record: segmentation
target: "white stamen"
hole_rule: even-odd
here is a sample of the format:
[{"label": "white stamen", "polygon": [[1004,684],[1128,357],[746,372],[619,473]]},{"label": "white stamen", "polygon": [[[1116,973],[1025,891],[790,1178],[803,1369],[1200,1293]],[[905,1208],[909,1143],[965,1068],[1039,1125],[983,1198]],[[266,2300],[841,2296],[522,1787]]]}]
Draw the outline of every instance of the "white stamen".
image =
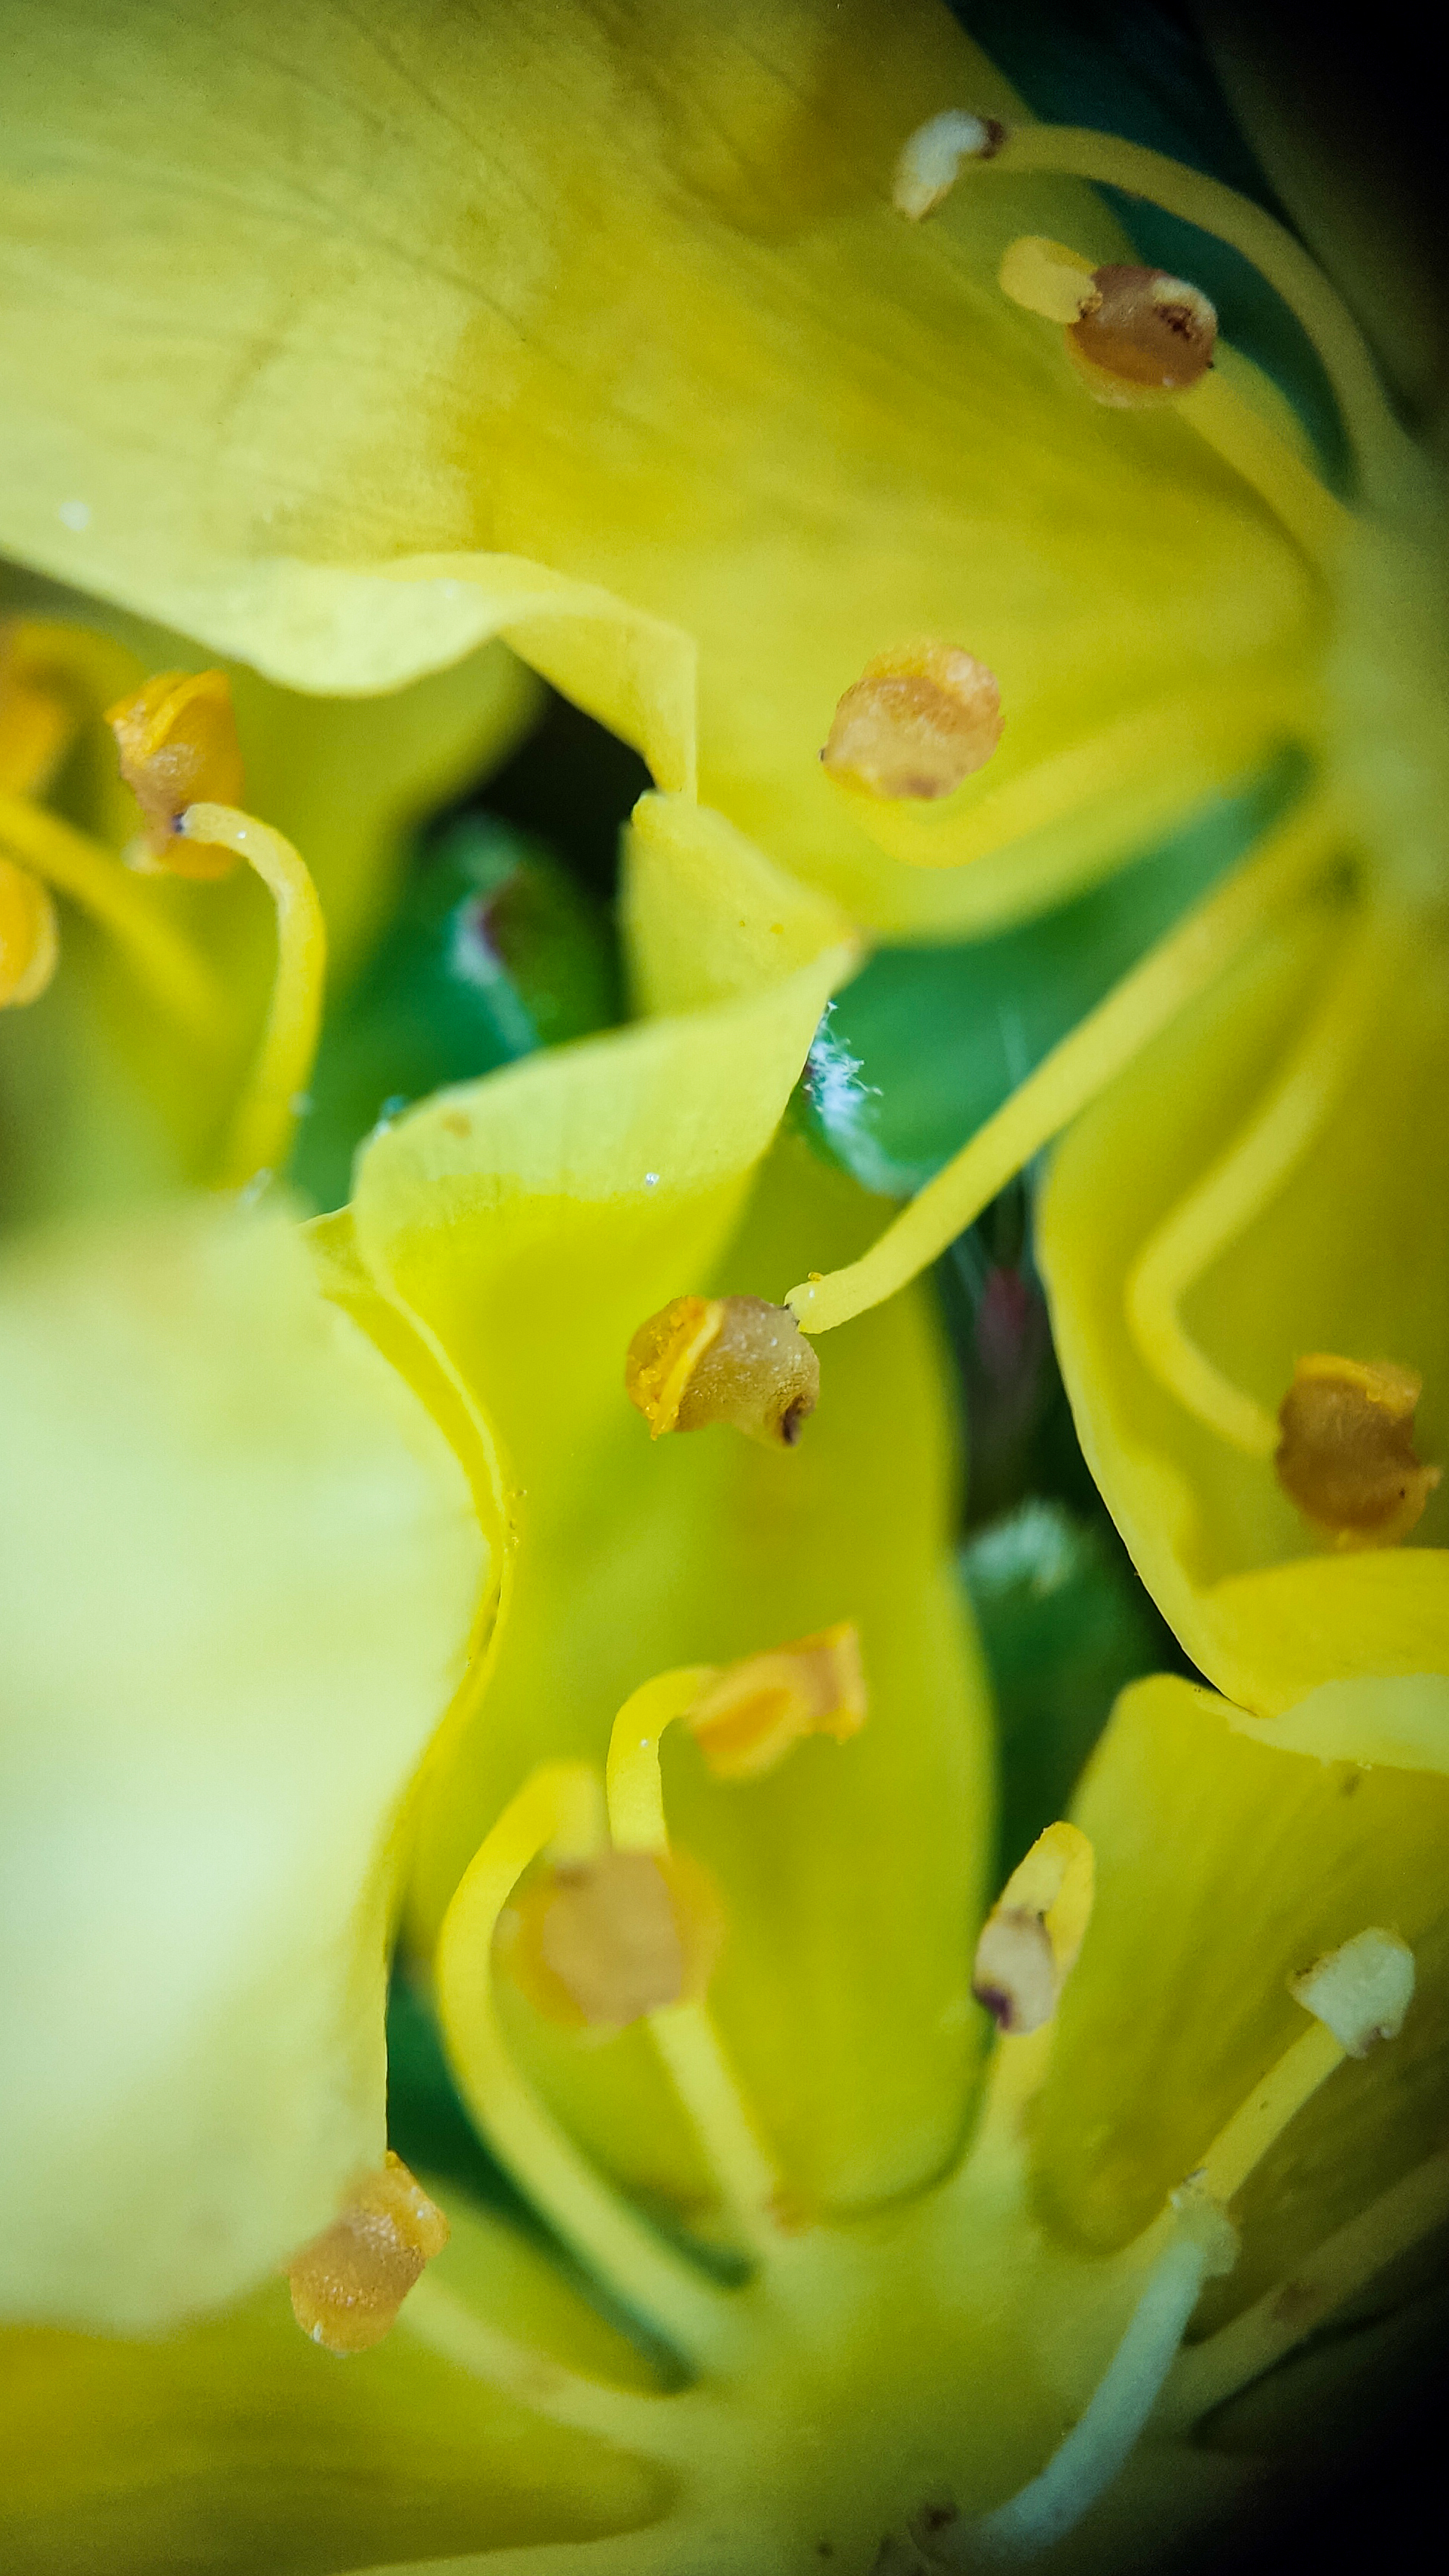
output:
[{"label": "white stamen", "polygon": [[955,183],[963,159],[989,156],[1001,146],[1002,130],[993,122],[963,111],[945,111],[925,122],[909,137],[899,156],[893,178],[892,199],[896,210],[912,221],[920,221],[948,194]]},{"label": "white stamen", "polygon": [[1207,2278],[1231,2268],[1238,2247],[1235,2232],[1219,2207],[1189,2185],[1172,2195],[1180,2228],[1153,2267],[1130,2322],[1085,2411],[1040,2474],[990,2514],[954,2527],[937,2551],[946,2564],[1012,2563],[1032,2558],[1069,2532],[1121,2472],[1145,2427]]},{"label": "white stamen", "polygon": [[1400,1938],[1380,1929],[1367,1929],[1290,1981],[1290,1989],[1298,2003],[1322,2022],[1351,2057],[1365,2057],[1376,2042],[1397,2037],[1416,1987],[1414,1954]]}]

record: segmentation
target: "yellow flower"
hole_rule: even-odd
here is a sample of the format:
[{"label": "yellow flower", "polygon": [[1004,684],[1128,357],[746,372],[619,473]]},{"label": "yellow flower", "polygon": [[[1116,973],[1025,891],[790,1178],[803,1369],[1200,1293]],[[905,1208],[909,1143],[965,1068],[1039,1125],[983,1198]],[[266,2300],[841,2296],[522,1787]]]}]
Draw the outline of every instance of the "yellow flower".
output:
[{"label": "yellow flower", "polygon": [[[1226,352],[1210,410],[1126,418],[1065,396],[1051,336],[999,291],[996,271],[1014,236],[1049,229],[1101,262],[1129,255],[1101,201],[1073,182],[991,176],[917,230],[890,207],[891,168],[912,129],[955,100],[1016,121],[1020,103],[936,6],[738,7],[704,27],[656,0],[609,21],[535,0],[484,13],[365,11],[347,22],[259,5],[179,36],[164,10],[14,4],[8,22],[12,221],[0,288],[10,367],[0,422],[0,545],[18,559],[307,690],[385,691],[497,634],[646,756],[661,789],[689,786],[865,924],[918,938],[1035,912],[1313,724],[1324,634],[1316,567],[1212,443],[1230,379],[1240,425],[1288,417],[1270,387]],[[882,801],[833,783],[818,761],[838,703],[872,661],[926,636],[976,655],[998,679],[1006,730],[991,762],[938,802]]]},{"label": "yellow flower", "polygon": [[[321,1300],[282,1221],[214,1212],[19,1258],[5,1308],[19,1372],[21,1637],[59,1716],[15,1730],[30,1965],[12,1988],[35,2064],[8,2165],[31,2196],[13,2271],[16,2546],[66,2564],[236,2566],[543,2547],[536,2568],[852,2569],[1032,2556],[1078,2530],[1083,2563],[1131,2564],[1237,2496],[1263,2375],[1443,2221],[1443,1557],[1406,1530],[1406,1491],[1348,1507],[1409,1547],[1298,1558],[1262,1433],[1297,1364],[1284,1479],[1324,1518],[1323,1428],[1358,1403],[1368,1463],[1440,1510],[1404,1443],[1414,1373],[1443,1421],[1442,1246],[1410,1192],[1414,1097],[1441,1041],[1437,984],[1397,985],[1440,935],[1433,498],[1312,264],[1252,209],[1103,140],[1026,125],[988,64],[936,16],[738,11],[726,29],[517,9],[383,22],[14,10],[22,174],[0,535],[19,560],[260,669],[250,722],[303,748],[243,812],[220,690],[171,644],[97,694],[83,646],[21,630],[12,659],[0,925],[22,1013],[56,966],[51,885],[92,910],[194,1033],[243,897],[123,877],[120,824],[55,773],[56,662],[92,713],[113,693],[155,860],[247,858],[277,902],[278,974],[178,1123],[154,1061],[115,1092],[163,1111],[124,1186],[248,1180],[284,1156],[318,1020],[325,914],[376,924],[391,829],[514,724],[521,690],[495,636],[649,758],[621,898],[640,1024],[439,1093],[367,1142],[349,1207],[308,1230]],[[954,1473],[943,1352],[913,1274],[1082,1109],[1052,1178],[1045,1238],[1066,1362],[1098,1476],[1185,1640],[1232,1701],[1161,1680],[1122,1700],[1082,1793],[985,1910],[988,1712],[947,1555]],[[933,939],[1036,912],[1288,741],[1319,763],[1318,793],[1081,1028],[879,1242],[868,1203],[775,1134],[825,1001],[858,960],[853,925]],[[1087,180],[1143,182],[1257,251],[1328,356],[1363,475],[1357,516],[1318,484],[1280,404],[1211,338],[1196,290],[1131,271]],[[380,1974],[394,1904],[471,2117],[563,2246],[557,2261],[438,2175],[380,2166]],[[659,1431],[687,1423],[733,1297],[785,1294],[822,1336],[820,1405],[793,1455],[777,1408],[733,1403],[774,1441],[645,1437],[621,1376]],[[61,2332],[173,2325],[286,2263],[307,2348],[280,2289],[148,2347]],[[196,1818],[185,1790],[203,1693],[219,1770],[270,1794]],[[134,1801],[145,1903],[107,1790],[116,1708],[135,1713]],[[1164,330],[1188,349],[1168,403],[1134,408]],[[74,1496],[101,1613],[74,1619]]]}]

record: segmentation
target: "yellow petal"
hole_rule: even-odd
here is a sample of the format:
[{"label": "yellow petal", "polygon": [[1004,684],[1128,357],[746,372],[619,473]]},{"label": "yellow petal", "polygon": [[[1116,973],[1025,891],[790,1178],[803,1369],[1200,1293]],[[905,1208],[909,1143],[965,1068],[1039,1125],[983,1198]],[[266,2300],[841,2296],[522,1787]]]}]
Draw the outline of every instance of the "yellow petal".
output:
[{"label": "yellow petal", "polygon": [[[689,784],[691,648],[698,645],[702,792],[731,820],[870,924],[928,936],[1035,909],[1259,755],[1290,724],[1322,639],[1312,577],[1286,537],[1181,418],[1108,416],[1076,386],[1052,330],[1002,296],[996,273],[1012,240],[1045,231],[1099,263],[1125,254],[1104,204],[1080,184],[1002,177],[909,226],[890,207],[890,173],[904,139],[946,101],[1020,114],[989,62],[929,0],[855,0],[845,26],[809,7],[749,6],[709,28],[654,0],[604,32],[587,8],[524,0],[474,18],[365,9],[342,30],[310,0],[279,24],[257,9],[177,45],[169,21],[29,1],[11,21],[11,254],[1,290],[10,375],[0,447],[0,541],[25,560],[136,607],[288,682],[324,690],[390,688],[498,633],[646,755],[661,787]],[[817,760],[838,700],[877,653],[927,637],[979,656],[999,678],[1007,733],[991,764],[926,818],[835,790]]]},{"label": "yellow petal", "polygon": [[1097,1905],[1081,1956],[1059,2008],[1055,2051],[1033,2129],[1038,2191],[1055,2225],[1096,2247],[1124,2242],[1199,2162],[1216,2132],[1309,2023],[1288,1981],[1371,1926],[1394,1932],[1414,1950],[1418,1985],[1401,2035],[1342,2065],[1290,2125],[1232,2208],[1245,2233],[1243,2256],[1219,2302],[1245,2306],[1341,2223],[1442,2142],[1449,2101],[1445,2037],[1449,2000],[1449,1919],[1443,1901],[1443,1846],[1449,1823],[1449,1728],[1432,1770],[1382,1764],[1376,1683],[1351,1684],[1354,1722],[1317,1730],[1304,1711],[1299,1750],[1282,1750],[1275,1732],[1178,1679],[1152,1678],[1124,1692],[1073,1810],[1098,1855]]},{"label": "yellow petal", "polygon": [[[1146,1581],[1195,1662],[1227,1693],[1260,1714],[1283,1710],[1335,1677],[1449,1673],[1449,1493],[1435,1495],[1407,1545],[1344,1555],[1331,1550],[1282,1493],[1268,1456],[1250,1456],[1207,1426],[1154,1376],[1127,1322],[1126,1290],[1133,1266],[1164,1220],[1234,1141],[1269,1092],[1333,972],[1369,944],[1360,920],[1327,924],[1310,916],[1214,988],[1085,1115],[1059,1149],[1042,1202],[1041,1245],[1063,1365],[1089,1463]],[[1437,1108],[1449,1059],[1449,973],[1438,934],[1426,926],[1413,965],[1368,992],[1361,1041],[1302,1156],[1185,1296],[1184,1320],[1214,1365],[1271,1418],[1303,1352],[1327,1350],[1414,1367],[1423,1377],[1418,1454],[1432,1464],[1449,1455],[1449,1133]]]},{"label": "yellow petal", "polygon": [[485,1568],[477,1523],[454,1457],[400,1380],[312,1284],[305,1255],[286,1225],[208,1208],[118,1233],[67,1237],[11,1256],[0,1302],[6,1413],[5,1566],[10,1720],[5,1734],[4,2155],[14,2215],[0,2263],[9,2314],[137,2331],[237,2294],[332,2219],[351,2182],[382,2158],[384,1944],[398,1801],[457,1681]]},{"label": "yellow petal", "polygon": [[[155,2576],[159,2569],[204,2564],[212,2576],[253,2576],[260,2567],[326,2571],[595,2537],[653,2520],[665,2501],[658,2472],[611,2444],[545,2421],[530,2404],[560,2359],[599,2378],[631,2357],[528,2249],[477,2219],[454,2275],[485,2312],[495,2340],[482,2339],[502,2385],[474,2367],[479,2330],[465,2308],[457,2357],[446,2342],[456,2312],[437,2303],[428,2339],[402,2328],[376,2351],[341,2365],[298,2334],[282,2284],[263,2290],[240,2311],[143,2344],[37,2330],[0,2336],[0,2378],[8,2439],[0,2515],[0,2547],[11,2566],[60,2571],[104,2565],[108,2576]],[[498,2362],[520,2307],[527,2341],[516,2347],[515,2391]]]},{"label": "yellow petal", "polygon": [[[831,984],[851,963],[832,910],[779,880],[717,817],[651,798],[637,817],[629,899],[636,954],[655,999],[706,1001],[690,1018],[664,1018],[443,1094],[375,1140],[360,1160],[353,1216],[361,1259],[445,1356],[497,1439],[515,1548],[481,1713],[425,1780],[411,1926],[426,1947],[481,1836],[535,1760],[604,1751],[618,1706],[650,1674],[690,1660],[737,1658],[850,1616],[862,1620],[875,1718],[845,1759],[814,1746],[749,1792],[712,1793],[683,1829],[725,1880],[738,1925],[719,1985],[723,2010],[804,2189],[867,2198],[917,2179],[947,2153],[963,2112],[966,2055],[976,2036],[965,1992],[983,1825],[981,1697],[944,1565],[951,1506],[942,1356],[913,1300],[871,1319],[832,1356],[838,1387],[793,1454],[760,1453],[720,1430],[653,1446],[623,1392],[623,1357],[636,1324],[682,1289],[720,1273],[777,1289],[816,1228],[858,1240],[875,1211],[801,1155],[782,1161],[757,1225],[725,1252]],[[631,2179],[685,2201],[704,2186],[680,2119],[637,2031],[583,2058],[541,2025],[529,2042],[570,2112]]]}]

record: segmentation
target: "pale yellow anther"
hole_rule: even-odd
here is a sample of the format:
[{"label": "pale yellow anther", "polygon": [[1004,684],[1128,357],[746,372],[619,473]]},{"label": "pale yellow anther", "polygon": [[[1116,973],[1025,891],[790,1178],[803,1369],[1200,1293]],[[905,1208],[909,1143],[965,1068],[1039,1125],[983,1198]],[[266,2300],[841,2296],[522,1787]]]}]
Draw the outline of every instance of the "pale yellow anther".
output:
[{"label": "pale yellow anther", "polygon": [[185,809],[198,803],[235,807],[242,799],[243,773],[229,683],[224,673],[212,669],[198,674],[162,672],[105,712],[117,740],[121,774],[136,797],[145,821],[144,847],[151,864],[164,872],[213,879],[231,872],[237,862],[237,852],[178,832]]},{"label": "pale yellow anther", "polygon": [[858,1634],[853,1622],[847,1622],[724,1668],[688,1709],[687,1721],[711,1773],[720,1780],[747,1781],[767,1775],[806,1736],[823,1733],[842,1743],[860,1731],[867,1716],[867,1695]]},{"label": "pale yellow anther", "polygon": [[1053,323],[1068,326],[1100,308],[1103,299],[1089,260],[1081,254],[1046,237],[1026,236],[1013,241],[1002,258],[997,281],[1008,298],[1027,310]]},{"label": "pale yellow anther", "polygon": [[1066,346],[1090,391],[1101,401],[1121,407],[1139,407],[1172,400],[1198,384],[1212,363],[1217,331],[1217,313],[1207,297],[1186,281],[1153,269],[1111,263],[1092,272],[1100,300],[1067,328]]},{"label": "pale yellow anther", "polygon": [[304,2333],[330,2353],[344,2358],[365,2351],[384,2340],[427,2261],[444,2249],[450,2233],[447,2217],[427,2196],[399,2157],[389,2150],[383,2167],[358,2185],[341,2215],[286,2266],[294,2314]]},{"label": "pale yellow anther", "polygon": [[1094,1853],[1089,1839],[1070,1823],[1058,1822],[1044,1830],[1010,1878],[979,1937],[971,1987],[976,1998],[992,2015],[1003,2033],[1018,2037],[1038,2028],[1052,2017],[1063,1987],[1079,1953],[1090,1920],[1094,1891]]},{"label": "pale yellow anther", "polygon": [[1377,2043],[1398,2037],[1415,1990],[1414,1952],[1395,1934],[1371,1927],[1318,1960],[1289,1983],[1298,2003],[1325,2026],[1349,2056],[1364,2058]]},{"label": "pale yellow anther", "polygon": [[930,801],[947,795],[988,762],[1000,739],[1002,726],[999,685],[992,671],[966,649],[928,639],[884,652],[869,660],[860,679],[841,696],[821,759],[830,776],[844,786],[882,799]]},{"label": "pale yellow anther", "polygon": [[617,2031],[664,2007],[698,2000],[706,1990],[723,1938],[723,1920],[712,1882],[696,1862],[673,1850],[657,1853],[602,1847],[592,1855],[546,1864],[515,1895],[498,1924],[498,1953],[518,1987],[546,2018],[566,2028]]},{"label": "pale yellow anther", "polygon": [[54,973],[58,956],[58,929],[55,908],[47,889],[27,871],[0,856],[0,1008],[20,1006],[33,1002],[46,990]]},{"label": "pale yellow anther", "polygon": [[819,1397],[819,1361],[789,1310],[747,1295],[713,1299],[680,1297],[641,1324],[630,1344],[625,1367],[625,1392],[649,1423],[651,1438],[725,1422],[770,1446],[792,1446]]},{"label": "pale yellow anther", "polygon": [[1304,1515],[1344,1547],[1391,1546],[1414,1528],[1440,1479],[1440,1468],[1421,1464],[1414,1448],[1414,1416],[1423,1384],[1416,1372],[1392,1362],[1364,1362],[1321,1352],[1301,1358],[1279,1414],[1282,1437],[1274,1460],[1280,1484]]}]

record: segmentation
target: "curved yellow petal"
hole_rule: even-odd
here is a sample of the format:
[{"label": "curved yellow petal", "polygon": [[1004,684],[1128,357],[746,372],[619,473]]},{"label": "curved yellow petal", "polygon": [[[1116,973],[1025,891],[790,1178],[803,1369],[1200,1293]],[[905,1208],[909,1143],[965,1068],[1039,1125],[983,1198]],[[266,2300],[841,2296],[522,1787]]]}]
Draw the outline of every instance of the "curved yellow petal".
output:
[{"label": "curved yellow petal", "polygon": [[[497,633],[645,753],[661,787],[688,785],[690,663],[698,645],[701,792],[737,825],[872,926],[927,937],[1034,910],[1107,862],[1125,827],[1147,831],[1299,726],[1322,640],[1316,580],[1290,538],[1182,418],[1108,413],[1082,393],[1055,333],[999,292],[1000,256],[1022,232],[1045,231],[1100,261],[1123,253],[1103,202],[1078,183],[1004,176],[909,226],[890,207],[890,172],[905,136],[950,100],[1020,115],[992,65],[930,0],[742,6],[708,28],[659,0],[639,0],[605,30],[584,6],[529,0],[462,19],[441,6],[336,19],[306,0],[280,24],[260,0],[179,45],[166,12],[18,2],[11,18],[4,323],[11,375],[0,421],[0,541],[28,562],[151,613],[289,682],[331,691],[391,687]],[[1007,730],[996,757],[926,821],[836,789],[818,764],[837,702],[874,656],[925,636],[971,651],[999,678]]]},{"label": "curved yellow petal", "polygon": [[[1202,1420],[1151,1368],[1127,1316],[1128,1281],[1147,1245],[1208,1171],[1232,1150],[1275,1085],[1342,958],[1371,975],[1372,920],[1308,913],[1197,1003],[1078,1123],[1058,1150],[1042,1199],[1040,1244],[1063,1366],[1088,1460],[1144,1578],[1193,1659],[1223,1691],[1260,1715],[1280,1711],[1337,1677],[1449,1673],[1449,1494],[1442,1486],[1405,1546],[1341,1553],[1314,1532],[1279,1488],[1270,1456],[1248,1454]],[[1302,1353],[1318,1350],[1398,1360],[1423,1374],[1419,1453],[1432,1464],[1449,1453],[1449,1134],[1437,1108],[1449,1062],[1449,963],[1440,931],[1424,923],[1408,970],[1366,988],[1363,1025],[1344,1078],[1327,1091],[1303,1151],[1186,1292],[1181,1310],[1189,1332],[1217,1371],[1271,1420]]]},{"label": "curved yellow petal", "polygon": [[6,1427],[4,1514],[8,1721],[4,1737],[4,2156],[13,2212],[0,2265],[8,2314],[136,2332],[236,2295],[330,2221],[355,2174],[380,2162],[383,2139],[383,1976],[393,1827],[401,1795],[457,1681],[485,1568],[478,1524],[453,1454],[398,1378],[316,1288],[290,1227],[208,1207],[115,1232],[62,1238],[11,1255],[0,1296]]},{"label": "curved yellow petal", "polygon": [[[157,2570],[203,2565],[216,2576],[253,2576],[260,2566],[326,2572],[589,2539],[654,2520],[669,2492],[658,2470],[611,2443],[547,2420],[533,2406],[557,2372],[552,2353],[518,2347],[511,2389],[503,2356],[510,2272],[531,2259],[523,2246],[503,2247],[504,2273],[469,2244],[465,2279],[490,2311],[502,2289],[504,2333],[479,2337],[496,2376],[471,2366],[472,2353],[449,2354],[442,2330],[424,2337],[401,2325],[377,2350],[340,2365],[298,2334],[282,2284],[263,2290],[241,2310],[144,2344],[37,2330],[0,2336],[6,2471],[0,2487],[0,2544],[10,2564],[61,2575],[102,2564],[111,2576],[157,2576]],[[567,2294],[534,2255],[538,2288],[555,2309]],[[594,2322],[591,2355],[596,2370],[606,2331]]]},{"label": "curved yellow petal", "polygon": [[[39,1030],[0,1029],[0,1071],[13,1138],[6,1176],[8,1214],[33,1216],[97,1199],[122,1203],[206,1171],[253,1045],[272,979],[275,938],[270,909],[247,884],[193,888],[158,878],[145,881],[143,899],[163,921],[175,923],[210,963],[233,1008],[210,1057],[161,1017],[130,963],[69,905],[62,905],[63,967]],[[344,984],[387,913],[416,824],[508,753],[537,705],[538,685],[520,662],[496,644],[382,699],[322,698],[278,686],[239,664],[231,669],[250,809],[279,828],[306,858],[327,914],[333,987]],[[53,640],[80,727],[54,791],[58,810],[118,856],[137,831],[137,806],[118,776],[114,741],[100,711],[158,668],[201,669],[207,656],[188,638],[78,599],[72,593],[0,573],[0,608],[23,604]],[[74,621],[100,617],[104,632]]]},{"label": "curved yellow petal", "polygon": [[[982,1697],[946,1568],[952,1481],[941,1353],[920,1305],[904,1300],[842,1340],[822,1407],[796,1453],[775,1455],[720,1429],[653,1444],[623,1393],[623,1355],[636,1324],[683,1289],[716,1279],[776,1294],[815,1228],[853,1242],[871,1227],[872,1206],[796,1149],[779,1161],[742,1239],[740,1211],[830,989],[853,961],[832,908],[782,879],[722,820],[673,798],[649,798],[636,815],[627,905],[639,978],[651,1000],[701,1005],[442,1094],[373,1142],[360,1158],[352,1220],[362,1262],[444,1356],[497,1439],[512,1544],[493,1665],[482,1706],[424,1778],[411,1923],[426,1948],[481,1837],[534,1762],[584,1753],[602,1760],[617,1709],[636,1685],[680,1662],[738,1657],[851,1616],[863,1622],[876,1719],[850,1748],[810,1747],[758,1788],[721,1795],[680,1773],[681,1831],[717,1870],[736,1926],[721,1979],[721,2011],[799,2188],[815,2198],[872,2198],[918,2180],[949,2152],[963,2115],[966,2061],[976,2030],[965,1993],[985,1815]],[[572,2119],[631,2180],[687,2207],[708,2190],[680,2116],[639,2032],[583,2054],[518,2003],[516,2038]]]},{"label": "curved yellow petal", "polygon": [[1442,1862],[1449,1817],[1449,1727],[1431,1768],[1398,1768],[1382,1760],[1381,1684],[1349,1684],[1336,1722],[1316,1723],[1306,1703],[1293,1750],[1240,1711],[1177,1679],[1151,1678],[1123,1693],[1073,1809],[1097,1854],[1097,1901],[1087,1939],[1059,2010],[1055,2046],[1032,2132],[1037,2189],[1046,2214],[1078,2243],[1120,2245],[1145,2224],[1279,2057],[1312,2026],[1288,1980],[1371,1926],[1397,1935],[1414,1949],[1418,1982],[1401,2035],[1342,2065],[1290,2124],[1233,2205],[1245,2248],[1214,2312],[1247,2304],[1317,2243],[1441,2143],[1449,2107],[1449,1923]]}]

